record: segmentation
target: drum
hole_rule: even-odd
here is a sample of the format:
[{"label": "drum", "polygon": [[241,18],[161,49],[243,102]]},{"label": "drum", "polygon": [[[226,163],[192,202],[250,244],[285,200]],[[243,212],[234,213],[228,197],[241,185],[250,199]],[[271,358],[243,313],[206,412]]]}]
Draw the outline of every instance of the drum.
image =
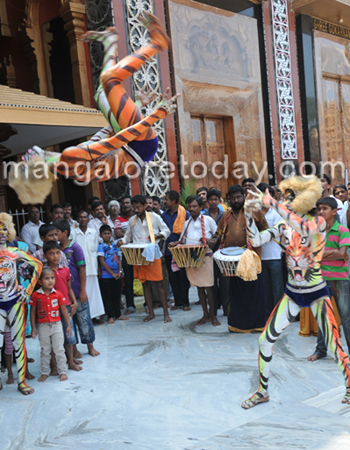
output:
[{"label": "drum", "polygon": [[197,268],[201,266],[203,262],[204,257],[208,250],[208,247],[201,245],[178,245],[175,247],[169,248],[169,249],[173,256],[176,263],[179,268],[187,268],[192,267]]},{"label": "drum", "polygon": [[219,250],[215,252],[213,257],[219,268],[223,276],[235,276],[237,267],[239,261],[241,256],[246,249],[239,247],[230,247],[224,248]]},{"label": "drum", "polygon": [[142,266],[150,264],[149,263],[142,255],[143,252],[145,248],[148,244],[136,243],[129,243],[131,244],[126,244],[121,246],[121,249],[126,260],[129,265],[138,265]]}]

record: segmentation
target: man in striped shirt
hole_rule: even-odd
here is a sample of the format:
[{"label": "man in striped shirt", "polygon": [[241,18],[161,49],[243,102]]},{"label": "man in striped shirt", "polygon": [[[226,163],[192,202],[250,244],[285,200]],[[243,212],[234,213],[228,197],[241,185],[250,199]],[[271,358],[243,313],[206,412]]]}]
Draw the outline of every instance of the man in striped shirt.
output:
[{"label": "man in striped shirt", "polygon": [[[324,197],[317,201],[318,215],[323,217],[326,222],[326,231],[327,231],[325,248],[321,264],[322,277],[326,280],[330,295],[333,296],[341,319],[348,348],[348,353],[350,350],[350,288],[348,276],[348,262],[349,258],[347,252],[350,242],[350,234],[349,230],[334,219],[337,212],[337,203],[335,199],[331,197]],[[327,356],[327,347],[322,333],[319,327],[317,341],[317,345],[314,354],[308,357],[308,361],[314,361]]]}]

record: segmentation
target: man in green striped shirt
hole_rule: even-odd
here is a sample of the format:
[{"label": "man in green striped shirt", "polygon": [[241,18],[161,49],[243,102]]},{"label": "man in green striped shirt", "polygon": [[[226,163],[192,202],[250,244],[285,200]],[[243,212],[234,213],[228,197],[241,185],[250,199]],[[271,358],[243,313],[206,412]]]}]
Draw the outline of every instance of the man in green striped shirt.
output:
[{"label": "man in green striped shirt", "polygon": [[[350,231],[334,219],[337,212],[337,203],[335,199],[331,197],[324,197],[317,201],[318,214],[324,218],[327,224],[326,229],[327,232],[325,248],[321,265],[322,276],[326,280],[330,295],[334,299],[341,319],[348,348],[348,353],[350,350],[350,286],[348,276],[348,262],[349,258],[347,252],[350,242]],[[322,333],[319,327],[317,341],[317,345],[314,354],[308,357],[308,361],[314,361],[327,356],[327,347]]]}]

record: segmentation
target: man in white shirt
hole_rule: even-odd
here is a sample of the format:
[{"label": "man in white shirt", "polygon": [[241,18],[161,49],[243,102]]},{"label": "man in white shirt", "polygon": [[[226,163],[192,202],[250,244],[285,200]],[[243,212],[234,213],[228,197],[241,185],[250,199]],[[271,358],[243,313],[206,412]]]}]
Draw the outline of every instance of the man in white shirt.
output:
[{"label": "man in white shirt", "polygon": [[[152,234],[156,243],[166,240],[170,234],[170,230],[161,218],[156,213],[146,211],[146,198],[141,195],[137,195],[132,198],[131,202],[133,206],[135,214],[129,220],[127,229],[123,238],[118,241],[118,245],[127,244],[132,242],[135,244],[152,244]],[[151,281],[155,283],[164,313],[164,323],[171,322],[168,312],[167,306],[166,295],[163,283],[163,275],[162,271],[161,258],[158,258],[148,265],[142,266],[134,266],[134,278],[138,278],[143,285],[144,294],[147,304],[149,313],[143,322],[147,322],[155,318],[152,299],[151,288]]]},{"label": "man in white shirt", "polygon": [[[272,241],[263,245],[261,257],[262,265],[262,274],[264,285],[267,317],[270,317],[272,311],[281,299],[284,293],[285,286],[283,278],[282,257],[282,251],[280,246],[277,242]],[[283,219],[274,209],[261,208],[264,214],[270,228]],[[264,194],[268,188],[271,197],[274,197],[274,189],[266,183],[260,183],[257,187]]]},{"label": "man in white shirt", "polygon": [[35,206],[30,206],[28,209],[28,216],[29,220],[27,224],[24,225],[21,232],[21,237],[23,241],[27,244],[31,252],[34,253],[36,250],[36,246],[34,243],[39,234],[39,227],[44,223],[40,221],[40,213],[39,209]]},{"label": "man in white shirt", "polygon": [[96,201],[91,205],[91,209],[93,212],[95,217],[89,221],[88,226],[90,228],[94,229],[96,232],[98,237],[99,243],[103,242],[100,236],[100,227],[103,225],[109,225],[108,217],[107,217],[103,203],[100,201]]},{"label": "man in white shirt", "polygon": [[[71,230],[71,234],[74,241],[82,247],[84,253],[86,265],[86,290],[88,297],[91,318],[94,319],[101,316],[105,313],[103,302],[98,281],[98,263],[97,250],[99,241],[98,236],[95,230],[88,227],[89,220],[87,211],[83,210],[78,213],[77,219],[79,227]],[[93,321],[97,324],[100,324],[100,321]]]},{"label": "man in white shirt", "polygon": [[[197,286],[198,294],[203,311],[203,317],[197,323],[198,326],[211,321],[214,326],[221,325],[216,316],[215,296],[214,285],[214,268],[213,253],[209,248],[203,260],[203,264],[198,268],[191,267],[186,269],[188,279],[193,286]],[[190,245],[207,245],[208,241],[214,236],[217,228],[216,222],[209,216],[201,214],[203,203],[203,198],[198,195],[190,196],[186,199],[186,205],[191,217],[185,222],[184,227],[178,242],[169,243],[169,247],[173,247],[179,243]],[[207,298],[209,305],[210,312],[207,306]]]}]

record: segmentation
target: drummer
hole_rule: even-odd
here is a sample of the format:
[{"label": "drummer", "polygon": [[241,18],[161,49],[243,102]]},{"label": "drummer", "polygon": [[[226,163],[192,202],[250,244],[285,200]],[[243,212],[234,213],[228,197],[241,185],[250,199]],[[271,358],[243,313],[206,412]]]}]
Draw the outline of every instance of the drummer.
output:
[{"label": "drummer", "polygon": [[[170,233],[169,229],[162,219],[155,213],[146,211],[146,198],[141,195],[135,195],[131,200],[132,205],[135,213],[129,220],[127,229],[123,238],[118,241],[118,245],[127,244],[132,242],[135,244],[151,244],[151,235],[154,234],[156,244],[167,239]],[[148,307],[148,315],[143,321],[147,322],[155,318],[153,307],[152,297],[150,284],[151,280],[155,283],[164,313],[164,322],[167,323],[172,321],[168,313],[165,289],[164,290],[161,260],[160,258],[149,264],[150,265],[140,266],[134,265],[134,278],[138,278],[142,283],[146,302]]]},{"label": "drummer", "polygon": [[[187,276],[192,286],[197,286],[199,299],[203,309],[203,317],[197,323],[198,326],[211,321],[214,327],[221,324],[217,319],[216,314],[214,287],[214,276],[213,255],[212,251],[208,251],[205,256],[203,264],[198,268],[186,268]],[[180,237],[180,241],[170,243],[168,247],[174,247],[180,242],[184,244],[197,246],[205,244],[211,239],[217,229],[215,221],[209,216],[201,215],[203,200],[200,196],[193,195],[186,198],[186,205],[191,217],[185,222],[183,230]],[[210,309],[208,312],[207,303],[207,298]]]},{"label": "drummer", "polygon": [[[238,277],[230,277],[228,317],[228,327],[230,331],[244,333],[262,331],[267,319],[265,312],[265,302],[263,288],[263,281],[260,273],[257,281],[245,281]],[[245,194],[243,186],[238,185],[234,185],[229,187],[227,194],[227,200],[231,206],[231,210],[224,213],[219,222],[216,233],[211,243],[222,248],[233,247],[247,247],[247,230],[245,222],[244,209]],[[260,232],[268,228],[268,224],[262,211],[257,211],[254,216],[255,222]],[[253,249],[261,259],[261,247]]]}]

